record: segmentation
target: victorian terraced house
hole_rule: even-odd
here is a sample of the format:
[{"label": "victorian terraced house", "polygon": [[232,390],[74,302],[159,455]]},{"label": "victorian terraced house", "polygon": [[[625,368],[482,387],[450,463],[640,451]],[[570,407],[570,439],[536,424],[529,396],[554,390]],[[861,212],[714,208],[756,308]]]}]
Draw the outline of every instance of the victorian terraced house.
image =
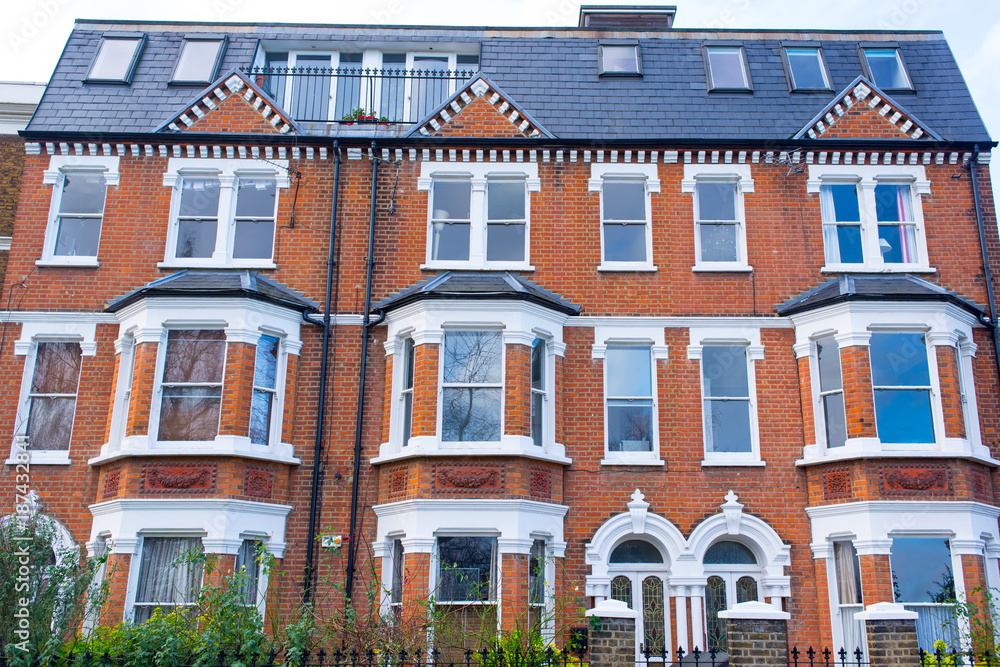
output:
[{"label": "victorian terraced house", "polygon": [[[305,591],[318,600],[376,585],[384,610],[403,618],[427,598],[506,627],[525,614],[546,636],[583,619],[553,618],[557,601],[577,597],[588,610],[618,600],[636,612],[636,649],[725,648],[718,612],[752,599],[789,612],[790,643],[853,647],[864,642],[853,614],[876,601],[897,601],[918,612],[922,647],[942,636],[943,599],[1000,584],[998,347],[990,273],[1000,270],[997,225],[987,170],[991,142],[941,32],[712,31],[673,29],[673,8],[593,8],[581,11],[581,27],[559,29],[77,22],[25,136],[27,152],[4,293],[17,295],[3,319],[1,426],[11,439],[4,479],[26,458],[41,517],[91,556],[110,550],[111,594],[102,622],[143,621],[156,609],[189,605],[202,583],[197,567],[171,565],[183,550],[203,551],[252,574],[245,597],[266,616],[289,613]],[[277,559],[268,581],[252,554],[261,547]]]}]

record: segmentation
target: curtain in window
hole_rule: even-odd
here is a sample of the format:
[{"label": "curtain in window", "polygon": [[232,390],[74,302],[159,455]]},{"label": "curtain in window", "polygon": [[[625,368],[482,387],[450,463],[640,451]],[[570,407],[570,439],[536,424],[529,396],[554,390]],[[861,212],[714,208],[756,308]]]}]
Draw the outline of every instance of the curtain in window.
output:
[{"label": "curtain in window", "polygon": [[[881,184],[876,187],[876,210],[879,227],[880,246],[885,263],[912,263],[917,261],[915,227],[913,221],[911,198],[909,185],[889,185]],[[883,224],[886,222],[899,222],[899,225]]]},{"label": "curtain in window", "polygon": [[832,189],[828,187],[822,187],[820,191],[821,219],[824,221],[823,227],[824,245],[827,264],[834,264],[840,263],[841,259],[837,225],[833,224],[825,224],[836,220],[836,216]]},{"label": "curtain in window", "polygon": [[140,623],[148,620],[157,606],[181,606],[193,603],[199,593],[204,565],[198,557],[202,551],[202,543],[199,537],[181,538],[151,538],[144,538],[137,588],[135,610],[135,622]]},{"label": "curtain in window", "polygon": [[859,604],[861,600],[859,580],[856,564],[857,557],[854,552],[853,545],[849,542],[834,542],[836,572],[839,600],[839,604]]}]

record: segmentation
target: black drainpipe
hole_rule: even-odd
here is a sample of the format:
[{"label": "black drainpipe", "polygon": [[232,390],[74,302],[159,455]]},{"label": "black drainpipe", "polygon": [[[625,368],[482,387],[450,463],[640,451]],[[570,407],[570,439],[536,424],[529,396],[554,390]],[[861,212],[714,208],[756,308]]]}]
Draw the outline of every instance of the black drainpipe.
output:
[{"label": "black drainpipe", "polygon": [[348,541],[348,557],[345,587],[345,597],[349,606],[351,602],[355,567],[357,517],[360,466],[362,451],[362,435],[368,341],[368,336],[370,328],[379,324],[384,320],[384,313],[380,313],[379,319],[373,322],[370,318],[375,234],[377,184],[379,160],[377,154],[376,143],[373,139],[371,146],[371,156],[373,165],[370,210],[369,238],[366,285],[359,378],[356,427],[350,520],[350,527]]},{"label": "black drainpipe", "polygon": [[989,309],[989,317],[982,317],[983,321],[991,330],[994,347],[995,360],[1000,374],[1000,332],[997,325],[997,316],[986,241],[979,192],[976,166],[980,152],[978,144],[974,146],[969,166],[970,170],[981,250],[984,266],[984,272],[986,284]]},{"label": "black drainpipe", "polygon": [[[314,571],[314,552],[317,528],[321,468],[320,464],[323,447],[323,427],[324,423],[331,323],[331,303],[333,283],[337,213],[338,209],[340,159],[339,142],[335,139],[333,147],[335,163],[334,185],[330,228],[325,303],[322,323],[323,329],[323,339],[320,374],[317,423],[314,447],[313,471],[311,488],[309,526],[307,543],[306,562],[303,585],[303,602],[308,605],[312,594]],[[314,320],[306,320],[315,324]]]}]

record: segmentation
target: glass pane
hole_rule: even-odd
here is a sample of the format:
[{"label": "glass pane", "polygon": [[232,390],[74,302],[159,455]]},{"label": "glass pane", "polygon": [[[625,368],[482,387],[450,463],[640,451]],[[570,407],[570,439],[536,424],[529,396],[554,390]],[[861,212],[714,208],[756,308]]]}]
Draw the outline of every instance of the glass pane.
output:
[{"label": "glass pane", "polygon": [[490,179],[487,183],[487,198],[488,220],[525,220],[525,201],[526,189],[524,180],[500,180]]},{"label": "glass pane", "polygon": [[59,398],[33,397],[30,401],[28,421],[26,433],[31,449],[47,451],[54,450],[68,450],[69,446],[75,412],[76,397]]},{"label": "glass pane", "polygon": [[546,344],[544,339],[537,338],[533,341],[531,353],[531,385],[533,389],[544,390],[544,372],[546,353]]},{"label": "glass pane", "polygon": [[872,333],[870,341],[870,348],[873,382],[873,386],[928,386],[930,382],[927,352],[924,335],[920,333]]},{"label": "glass pane", "polygon": [[410,122],[415,122],[423,118],[446,99],[449,87],[448,68],[448,58],[435,56],[413,56],[413,68],[414,72],[410,74],[411,83],[410,102]]},{"label": "glass pane", "polygon": [[913,263],[917,258],[915,236],[915,230],[913,226],[908,224],[894,225],[879,224],[878,228],[879,244],[883,261],[888,264]]},{"label": "glass pane", "polygon": [[836,227],[837,233],[837,240],[840,256],[839,263],[855,263],[860,264],[864,262],[862,239],[860,226],[847,226],[841,225]]},{"label": "glass pane", "polygon": [[206,221],[190,220],[182,220],[179,222],[176,252],[177,258],[210,258],[214,251],[216,242],[217,224],[215,220]]},{"label": "glass pane", "polygon": [[738,542],[730,540],[718,542],[709,547],[703,558],[703,564],[724,564],[757,565],[757,559],[751,550],[746,546]]},{"label": "glass pane", "polygon": [[60,216],[54,251],[54,255],[67,256],[96,257],[98,252],[100,234],[102,222],[100,218],[81,218]]},{"label": "glass pane", "polygon": [[124,80],[128,73],[128,70],[140,41],[139,39],[117,39],[105,38],[102,42],[89,76],[93,80]]},{"label": "glass pane", "polygon": [[332,73],[330,69],[331,60],[329,55],[320,56],[298,55],[295,60],[296,75],[292,77],[291,113],[296,120],[325,121],[329,116]]},{"label": "glass pane", "polygon": [[443,440],[449,442],[495,442],[500,440],[501,428],[501,412],[502,390],[498,388],[446,388],[443,393],[442,434]]},{"label": "glass pane", "polygon": [[793,81],[794,87],[798,89],[824,88],[828,87],[820,57],[819,50],[814,48],[786,48],[786,54]]},{"label": "glass pane", "polygon": [[226,344],[225,332],[221,330],[171,330],[168,335],[168,340],[163,382],[168,383],[222,383]]},{"label": "glass pane", "polygon": [[727,644],[724,621],[718,617],[718,612],[726,609],[728,605],[726,591],[726,583],[721,577],[713,576],[708,578],[705,592],[707,651],[726,652]]},{"label": "glass pane", "polygon": [[502,381],[501,368],[503,349],[501,332],[448,331],[445,336],[444,363],[444,383],[498,384]]},{"label": "glass pane", "polygon": [[737,603],[753,601],[757,601],[758,598],[757,583],[753,577],[745,576],[738,579],[736,585]]},{"label": "glass pane", "polygon": [[877,430],[879,438],[883,443],[934,443],[935,439],[931,411],[929,390],[882,390],[876,389],[874,393]]},{"label": "glass pane", "polygon": [[531,406],[531,437],[535,446],[543,446],[544,442],[544,433],[543,429],[544,419],[543,412],[544,398],[542,394],[538,393],[532,393]]},{"label": "glass pane", "polygon": [[604,224],[604,261],[620,261],[641,262],[647,260],[646,249],[646,225],[634,224],[625,225],[619,224]]},{"label": "glass pane", "polygon": [[432,219],[437,220],[469,220],[471,207],[471,182],[467,180],[434,180],[433,185],[433,208]]},{"label": "glass pane", "polygon": [[[270,259],[272,255],[275,220],[264,220],[262,221],[237,221],[235,225],[235,233],[233,255],[235,259]],[[214,250],[214,237],[212,242]]]},{"label": "glass pane", "polygon": [[402,445],[407,445],[409,440],[412,435],[412,391],[403,395],[403,427],[402,431],[403,435]]},{"label": "glass pane", "polygon": [[860,216],[856,184],[832,184],[820,186],[822,190],[829,193],[830,200],[833,205],[833,217],[824,214],[824,219],[829,222],[835,221],[842,222],[860,221]]},{"label": "glass pane", "polygon": [[44,342],[37,345],[31,390],[31,394],[77,394],[82,356],[81,346],[77,343],[70,343]]},{"label": "glass pane", "polygon": [[412,338],[407,338],[404,343],[405,370],[403,377],[403,389],[412,389],[414,381],[414,367],[415,345]]},{"label": "glass pane", "polygon": [[825,420],[825,428],[827,447],[840,447],[846,443],[847,433],[845,407],[843,393],[836,393],[823,396],[822,402]]},{"label": "glass pane", "polygon": [[816,340],[820,391],[823,392],[842,389],[841,370],[840,362],[839,347],[833,336],[828,336]]},{"label": "glass pane", "polygon": [[908,88],[908,83],[895,49],[865,49],[864,53],[875,84],[883,89]]},{"label": "glass pane", "polygon": [[271,389],[276,388],[276,379],[277,361],[279,346],[279,339],[272,336],[262,335],[258,342],[256,350],[254,386]]},{"label": "glass pane", "polygon": [[[276,73],[274,74],[269,74],[265,82],[265,90],[280,104],[284,103],[285,99],[285,92],[287,88],[288,76],[282,73]],[[266,54],[265,66],[270,69],[282,72],[288,67],[288,55],[286,51],[281,53],[270,53]]]},{"label": "glass pane", "polygon": [[103,212],[105,200],[106,187],[103,173],[97,172],[63,172],[63,183],[59,210],[61,214],[99,214]]},{"label": "glass pane", "polygon": [[488,224],[487,229],[487,261],[523,261],[525,245],[525,224]]},{"label": "glass pane", "polygon": [[863,600],[860,573],[860,562],[856,549],[851,541],[838,541],[833,544],[838,587],[838,598],[840,604],[861,604]]},{"label": "glass pane", "polygon": [[737,226],[733,224],[699,224],[701,244],[701,260],[705,262],[728,261],[738,261],[737,236]]},{"label": "glass pane", "polygon": [[440,261],[452,260],[459,261],[468,261],[470,244],[470,224],[433,223],[432,238],[432,259]]},{"label": "glass pane", "polygon": [[611,599],[626,603],[629,608],[632,608],[632,587],[630,579],[625,576],[620,575],[613,578],[610,588],[611,595]]},{"label": "glass pane", "polygon": [[221,387],[163,387],[158,440],[163,441],[200,441],[213,440],[218,433],[219,420],[221,404]]},{"label": "glass pane", "polygon": [[406,54],[387,54],[383,53],[382,58],[382,65],[383,69],[382,76],[379,115],[387,118],[391,121],[402,121],[403,117],[405,98],[405,72]]},{"label": "glass pane", "polygon": [[728,182],[711,182],[699,181],[696,186],[699,209],[698,219],[702,221],[731,221],[736,220],[736,184]]},{"label": "glass pane", "polygon": [[952,559],[949,540],[945,538],[923,537],[893,537],[890,556],[895,602],[932,602],[941,603],[955,599],[954,579],[951,565]]},{"label": "glass pane", "polygon": [[648,542],[641,540],[628,540],[615,547],[610,556],[608,562],[613,564],[634,563],[663,563],[663,557],[657,548]]},{"label": "glass pane", "polygon": [[635,400],[608,400],[608,447],[610,451],[640,452],[647,452],[652,451],[652,400],[633,399]]},{"label": "glass pane", "polygon": [[242,542],[236,558],[235,571],[240,577],[238,581],[238,588],[243,604],[254,607],[257,603],[257,595],[261,568],[259,558],[259,550],[262,546],[262,542],[247,539]]},{"label": "glass pane", "polygon": [[617,397],[648,397],[652,396],[651,352],[649,347],[637,346],[608,346],[605,362],[607,370],[608,396]]},{"label": "glass pane", "polygon": [[645,185],[643,181],[617,181],[605,179],[603,183],[602,190],[603,220],[629,221],[646,221],[645,192]]},{"label": "glass pane", "polygon": [[732,397],[749,398],[746,347],[737,346],[707,345],[702,348],[702,372],[704,392],[705,397]]},{"label": "glass pane", "polygon": [[237,188],[237,196],[236,217],[270,218],[274,217],[276,200],[276,180],[269,178],[259,178],[255,179],[240,179]]},{"label": "glass pane", "polygon": [[392,578],[390,596],[391,594],[390,602],[394,604],[401,603],[403,590],[404,576],[404,549],[401,540],[397,539],[392,542],[393,547],[392,564]]},{"label": "glass pane", "polygon": [[219,40],[186,40],[182,46],[177,62],[172,80],[177,81],[209,82],[215,74],[214,70],[223,41]]},{"label": "glass pane", "polygon": [[[350,114],[354,109],[365,106],[361,103],[362,69],[361,71],[362,53],[340,53],[336,85],[336,98],[333,119],[340,119]],[[372,109],[365,108],[365,111],[372,111]]]},{"label": "glass pane", "polygon": [[663,651],[665,647],[664,604],[663,583],[659,578],[651,576],[643,580],[642,588],[643,606],[644,650],[659,653]]},{"label": "glass pane", "polygon": [[743,452],[748,453],[752,451],[752,447],[750,426],[749,401],[743,400],[705,400],[706,431],[708,443],[708,451],[718,453],[722,452],[729,453]]},{"label": "glass pane", "polygon": [[529,592],[529,604],[542,604],[545,600],[545,544],[544,540],[533,540],[532,546],[529,555],[529,578],[528,582]]},{"label": "glass pane", "polygon": [[878,222],[899,222],[912,221],[910,189],[910,185],[900,184],[878,184],[875,188],[876,217]]},{"label": "glass pane", "polygon": [[269,441],[270,420],[273,395],[271,392],[263,391],[255,389],[253,393],[250,420],[250,437],[252,444],[268,445]]},{"label": "glass pane", "polygon": [[741,49],[737,47],[708,48],[713,88],[747,88],[747,83],[743,68],[742,55]]},{"label": "glass pane", "polygon": [[[200,589],[203,569],[203,562],[201,558],[203,547],[201,538],[193,537],[188,538],[144,537],[143,542],[136,593],[136,603],[168,603],[181,604],[194,602]],[[152,608],[147,613],[151,616]]]},{"label": "glass pane", "polygon": [[220,183],[218,178],[189,178],[185,177],[182,183],[179,213],[180,217],[213,218],[218,217],[220,192]]},{"label": "glass pane", "polygon": [[603,61],[602,66],[602,72],[615,72],[638,73],[637,47],[633,46],[602,46],[601,48]]},{"label": "glass pane", "polygon": [[438,537],[438,556],[439,562],[438,577],[440,589],[438,598],[443,601],[469,601],[493,599],[492,583],[494,579],[493,574],[494,553],[496,545],[496,538],[486,537]]}]

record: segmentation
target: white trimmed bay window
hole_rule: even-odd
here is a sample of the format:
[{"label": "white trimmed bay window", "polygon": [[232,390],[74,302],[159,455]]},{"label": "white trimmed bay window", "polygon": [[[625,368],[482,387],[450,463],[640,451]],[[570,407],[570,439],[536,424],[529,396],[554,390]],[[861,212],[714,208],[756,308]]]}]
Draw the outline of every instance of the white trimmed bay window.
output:
[{"label": "white trimmed bay window", "polygon": [[502,428],[503,396],[503,347],[502,334],[498,331],[446,331],[444,336],[441,389],[441,433],[443,442],[499,442]]},{"label": "white trimmed bay window", "polygon": [[43,174],[43,184],[52,185],[53,189],[42,256],[36,263],[41,266],[97,266],[99,245],[105,209],[108,186],[117,186],[119,182],[119,157],[104,156],[59,155],[51,157],[49,167]]}]

